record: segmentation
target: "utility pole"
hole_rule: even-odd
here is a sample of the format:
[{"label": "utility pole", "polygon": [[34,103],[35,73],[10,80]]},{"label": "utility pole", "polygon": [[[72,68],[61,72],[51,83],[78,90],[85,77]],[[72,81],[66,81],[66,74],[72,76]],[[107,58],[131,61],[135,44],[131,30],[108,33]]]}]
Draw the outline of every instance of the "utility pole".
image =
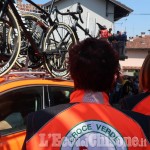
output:
[{"label": "utility pole", "polygon": [[125,20],[125,33],[126,31],[126,25],[127,17]]}]

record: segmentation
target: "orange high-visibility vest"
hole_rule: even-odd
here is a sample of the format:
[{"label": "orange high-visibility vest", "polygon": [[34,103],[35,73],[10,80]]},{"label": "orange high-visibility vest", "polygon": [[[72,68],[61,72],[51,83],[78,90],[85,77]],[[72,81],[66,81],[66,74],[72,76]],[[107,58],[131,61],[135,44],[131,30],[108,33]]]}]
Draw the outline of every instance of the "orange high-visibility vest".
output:
[{"label": "orange high-visibility vest", "polygon": [[[86,150],[90,149],[94,147],[94,150],[98,150],[102,147],[110,147],[113,149],[119,150],[120,145],[123,150],[147,150],[147,142],[144,134],[140,126],[136,122],[119,111],[115,109],[108,105],[91,103],[77,103],[69,105],[71,106],[66,108],[48,121],[38,130],[36,132],[36,127],[38,123],[40,124],[40,122],[35,122],[38,117],[47,117],[45,115],[51,115],[46,113],[42,116],[39,116],[40,114],[36,112],[31,119],[32,121],[28,123],[31,124],[33,134],[26,142],[26,149],[29,150],[69,150],[73,149]],[[54,112],[51,112],[53,115],[55,112],[55,108],[47,108],[51,111],[53,110]],[[64,105],[59,105],[59,107],[63,107],[69,104],[62,104]],[[134,141],[138,139],[138,143]]]},{"label": "orange high-visibility vest", "polygon": [[132,110],[133,111],[138,112],[145,115],[150,115],[150,95],[146,97],[138,103],[136,104]]}]

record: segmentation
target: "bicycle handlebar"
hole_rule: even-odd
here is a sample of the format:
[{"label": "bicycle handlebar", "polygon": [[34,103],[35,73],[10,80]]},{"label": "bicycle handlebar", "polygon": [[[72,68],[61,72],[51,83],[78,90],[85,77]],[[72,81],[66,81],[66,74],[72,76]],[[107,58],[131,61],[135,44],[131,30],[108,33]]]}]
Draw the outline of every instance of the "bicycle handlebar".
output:
[{"label": "bicycle handlebar", "polygon": [[[68,9],[66,13],[63,13],[58,10],[57,6],[54,7],[53,13],[56,12],[56,19],[58,22],[58,15],[57,17],[58,14],[63,15],[71,15],[73,19],[78,21],[79,18],[81,22],[84,23],[82,19],[81,14],[83,12],[83,8],[81,6],[79,2],[77,6],[77,11],[75,12],[70,12]],[[78,17],[75,15],[79,15],[79,17]]]},{"label": "bicycle handlebar", "polygon": [[83,12],[83,8],[81,6],[79,2],[77,6],[77,11],[79,15],[80,20],[83,24],[84,23],[82,19],[81,14]]}]

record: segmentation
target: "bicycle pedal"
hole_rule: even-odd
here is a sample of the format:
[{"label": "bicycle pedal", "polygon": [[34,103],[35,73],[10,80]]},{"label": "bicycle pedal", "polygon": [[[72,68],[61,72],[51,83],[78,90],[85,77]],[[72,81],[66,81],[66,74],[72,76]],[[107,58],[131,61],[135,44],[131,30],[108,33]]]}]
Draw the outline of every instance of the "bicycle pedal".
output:
[{"label": "bicycle pedal", "polygon": [[32,64],[27,67],[29,68],[35,68],[36,66],[36,64]]},{"label": "bicycle pedal", "polygon": [[54,50],[56,49],[52,50],[43,52],[47,55],[50,55],[59,54],[58,50]]},{"label": "bicycle pedal", "polygon": [[21,50],[20,55],[27,55],[27,51],[22,51]]},{"label": "bicycle pedal", "polygon": [[36,62],[38,63],[33,63],[27,67],[30,68],[35,69],[39,68],[42,64],[42,62]]}]

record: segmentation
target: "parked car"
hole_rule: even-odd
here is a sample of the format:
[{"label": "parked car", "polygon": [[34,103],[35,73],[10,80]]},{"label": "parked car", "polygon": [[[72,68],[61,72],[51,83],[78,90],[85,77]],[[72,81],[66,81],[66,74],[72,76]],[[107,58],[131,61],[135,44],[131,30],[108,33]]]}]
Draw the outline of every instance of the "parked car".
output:
[{"label": "parked car", "polygon": [[4,77],[0,78],[0,150],[21,150],[23,143],[25,137],[26,131],[25,119],[28,114],[28,113],[36,111],[44,108],[62,103],[66,103],[70,101],[69,100],[70,95],[74,89],[74,86],[72,81],[61,80],[53,79],[38,78],[38,77],[33,75],[31,78],[31,74],[29,77],[24,75],[7,75]]}]

